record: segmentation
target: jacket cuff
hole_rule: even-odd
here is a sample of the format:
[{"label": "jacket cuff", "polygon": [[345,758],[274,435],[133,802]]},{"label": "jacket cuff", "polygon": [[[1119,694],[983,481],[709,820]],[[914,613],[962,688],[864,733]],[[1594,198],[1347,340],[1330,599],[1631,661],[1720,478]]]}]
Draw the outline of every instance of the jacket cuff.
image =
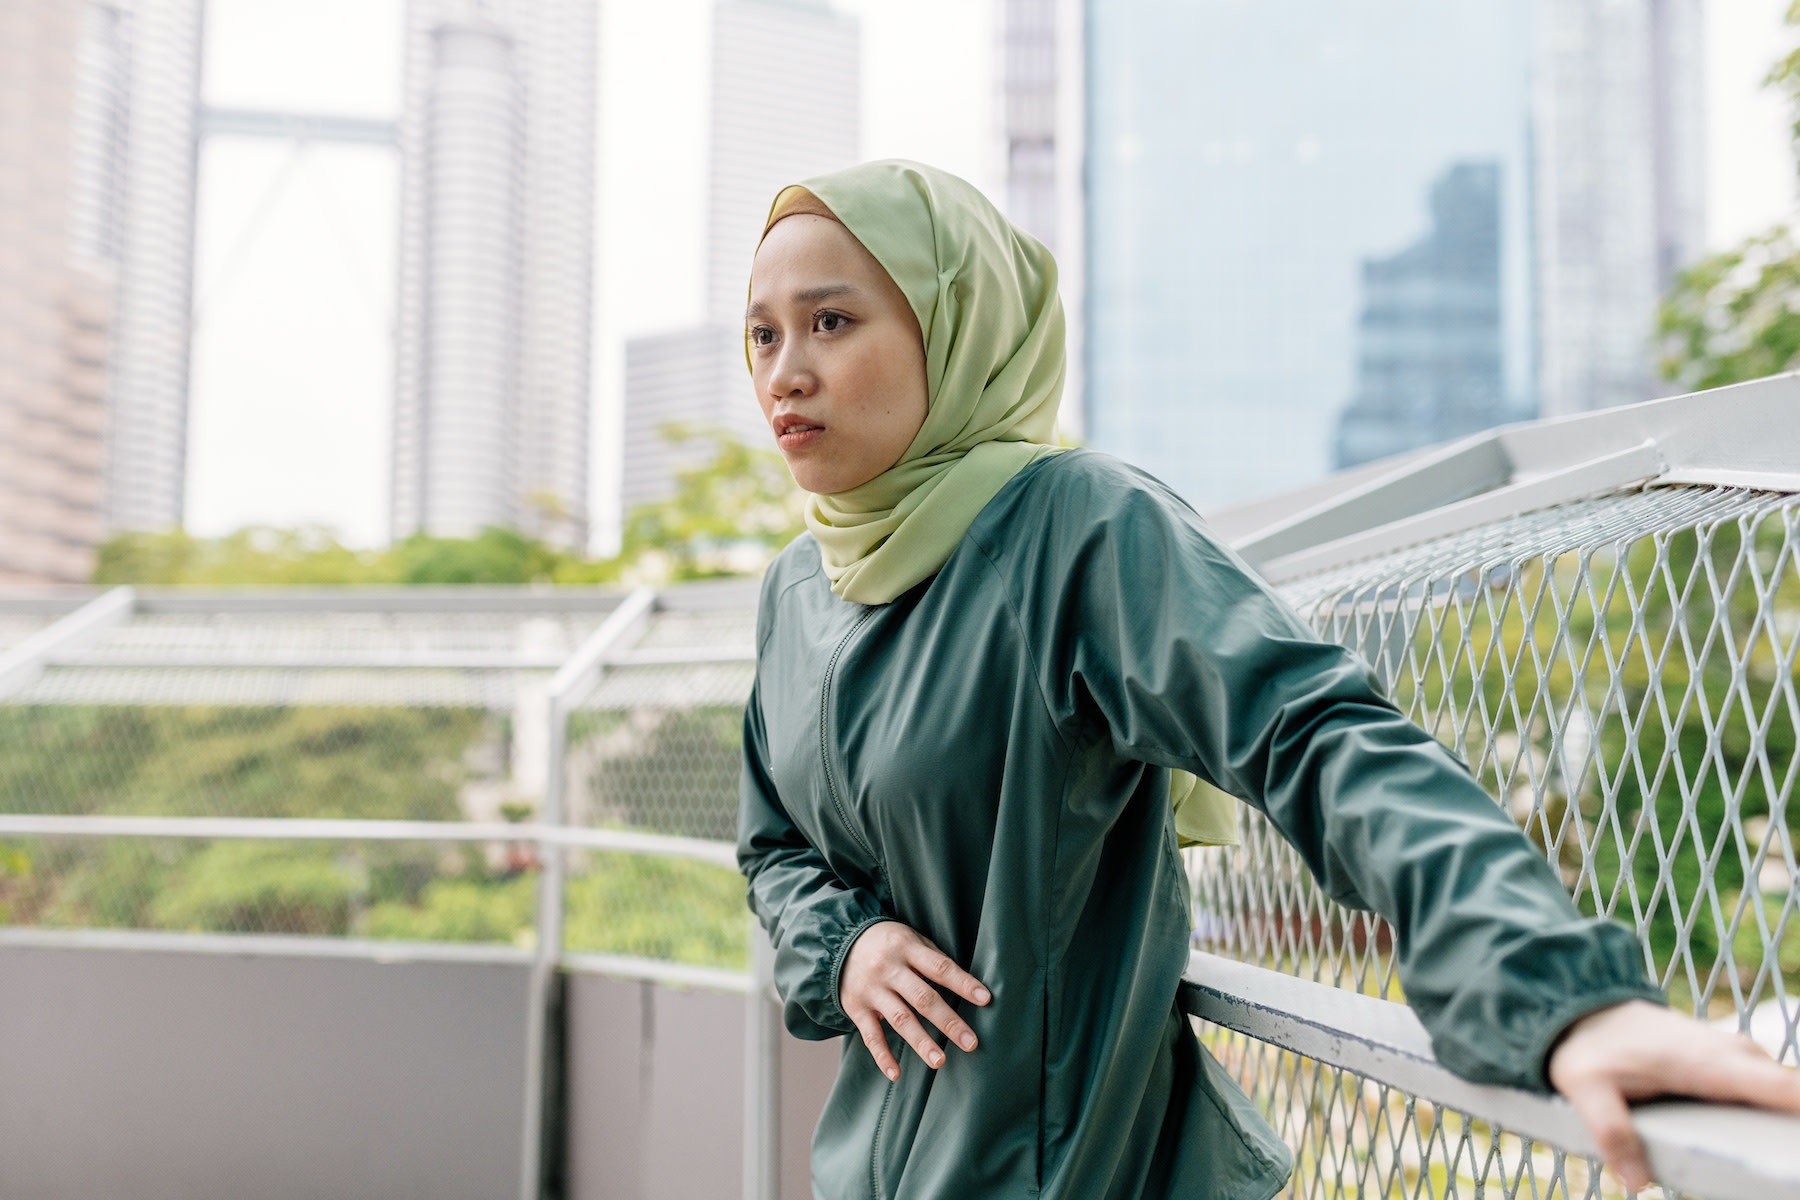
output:
[{"label": "jacket cuff", "polygon": [[841,1003],[840,988],[841,974],[849,953],[857,939],[868,929],[874,925],[895,919],[885,914],[876,914],[848,927],[837,947],[833,951],[828,980],[828,994],[834,1017],[853,1029],[854,1025]]},{"label": "jacket cuff", "polygon": [[1540,1030],[1529,1048],[1527,1061],[1536,1064],[1534,1087],[1546,1093],[1554,1090],[1549,1077],[1550,1057],[1572,1025],[1582,1018],[1607,1008],[1633,1000],[1642,1000],[1662,1006],[1667,1006],[1667,998],[1661,990],[1646,982],[1624,983],[1569,998],[1549,1008],[1542,1021]]}]

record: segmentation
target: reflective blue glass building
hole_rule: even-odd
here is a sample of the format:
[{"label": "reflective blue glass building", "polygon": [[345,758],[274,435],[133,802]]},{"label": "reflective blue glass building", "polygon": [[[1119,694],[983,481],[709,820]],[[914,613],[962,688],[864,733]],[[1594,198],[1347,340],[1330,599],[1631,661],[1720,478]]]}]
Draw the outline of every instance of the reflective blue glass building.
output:
[{"label": "reflective blue glass building", "polygon": [[1651,395],[1649,328],[1661,280],[1691,250],[1698,210],[1686,194],[1667,198],[1657,189],[1698,153],[1688,98],[1698,65],[1667,52],[1694,0],[1331,0],[1088,0],[1085,6],[1085,419],[1088,442],[1158,474],[1204,511],[1311,481],[1333,469],[1509,419]]}]

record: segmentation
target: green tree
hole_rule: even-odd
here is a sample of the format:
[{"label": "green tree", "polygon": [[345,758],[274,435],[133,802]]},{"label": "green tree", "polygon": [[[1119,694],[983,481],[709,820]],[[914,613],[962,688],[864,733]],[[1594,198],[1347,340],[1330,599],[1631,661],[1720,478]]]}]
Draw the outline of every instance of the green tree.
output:
[{"label": "green tree", "polygon": [[803,529],[803,499],[778,452],[750,446],[722,430],[670,424],[662,433],[671,443],[710,445],[710,455],[698,465],[678,472],[676,494],[666,501],[639,506],[627,517],[621,559],[642,569],[654,570],[660,559],[669,578],[690,579],[737,573],[760,568]]},{"label": "green tree", "polygon": [[[1664,377],[1694,391],[1771,375],[1800,366],[1800,239],[1787,225],[1779,225],[1734,249],[1708,257],[1680,275],[1659,310],[1659,368]],[[1765,82],[1785,95],[1793,112],[1793,143],[1800,170],[1800,49],[1795,49],[1774,65]],[[1793,0],[1785,17],[1790,28],[1800,27],[1800,0]]]}]

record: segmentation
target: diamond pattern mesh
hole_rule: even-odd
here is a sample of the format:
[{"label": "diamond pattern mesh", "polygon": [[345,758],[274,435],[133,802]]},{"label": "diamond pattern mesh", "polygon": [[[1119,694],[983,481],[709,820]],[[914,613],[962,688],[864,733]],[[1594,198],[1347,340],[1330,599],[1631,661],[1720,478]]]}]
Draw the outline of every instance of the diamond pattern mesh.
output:
[{"label": "diamond pattern mesh", "polygon": [[[1290,583],[1281,590],[1318,632],[1365,655],[1402,711],[1458,753],[1552,863],[1583,910],[1617,918],[1639,934],[1650,969],[1679,1009],[1751,1034],[1782,1061],[1795,1064],[1800,1000],[1800,887],[1796,887],[1797,657],[1800,652],[1800,499],[1736,489],[1660,487],[1624,491],[1529,515]],[[1615,1194],[1590,1166],[1353,1076],[1217,1029],[1206,1035],[1297,1148],[1299,1166],[1289,1194],[1310,1197],[1416,1196],[1589,1197]],[[1378,919],[1331,903],[1264,819],[1246,809],[1241,847],[1190,852],[1198,947],[1369,994],[1400,998],[1388,931]]]}]

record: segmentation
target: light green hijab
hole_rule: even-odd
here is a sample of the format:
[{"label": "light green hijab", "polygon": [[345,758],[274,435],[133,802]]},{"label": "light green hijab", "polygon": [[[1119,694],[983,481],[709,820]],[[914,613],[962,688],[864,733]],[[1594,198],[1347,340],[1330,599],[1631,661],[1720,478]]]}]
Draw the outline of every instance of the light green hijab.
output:
[{"label": "light green hijab", "polygon": [[[789,214],[812,213],[835,218],[871,253],[904,293],[918,321],[924,342],[929,408],[923,425],[896,465],[848,492],[809,495],[804,516],[835,594],[859,604],[886,604],[942,568],[982,508],[1024,467],[1061,449],[1051,443],[1065,374],[1065,325],[1054,258],[1043,245],[1011,224],[975,187],[952,175],[914,162],[886,160],[862,164],[782,189],[772,206],[764,232]],[[1175,772],[1171,788],[1179,834],[1186,843],[1220,845],[1237,842],[1235,806],[1230,796],[1184,772]]]}]

